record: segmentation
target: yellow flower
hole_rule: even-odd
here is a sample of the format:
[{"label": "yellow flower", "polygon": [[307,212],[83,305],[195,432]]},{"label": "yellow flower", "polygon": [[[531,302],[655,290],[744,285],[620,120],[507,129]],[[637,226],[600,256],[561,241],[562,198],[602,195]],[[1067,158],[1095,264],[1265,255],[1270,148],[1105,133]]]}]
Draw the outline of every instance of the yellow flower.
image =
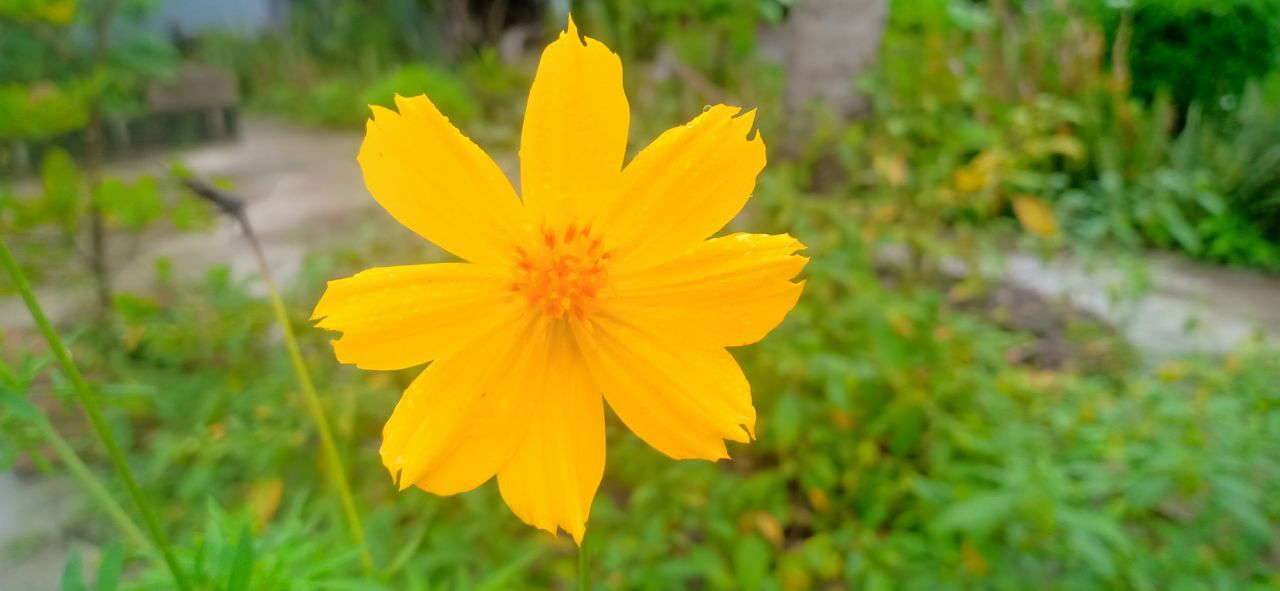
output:
[{"label": "yellow flower", "polygon": [[747,381],[726,347],[756,343],[795,305],[804,284],[791,281],[808,260],[793,254],[804,247],[788,235],[734,234],[708,240],[743,208],[766,161],[763,140],[752,132],[754,115],[722,104],[663,134],[623,167],[630,118],[619,58],[597,40],[580,37],[571,19],[565,32],[545,50],[531,90],[521,135],[521,198],[492,160],[448,122],[426,96],[395,99],[399,112],[375,106],[358,159],[371,194],[397,221],[467,262],[376,268],[331,283],[313,313],[319,327],[344,333],[333,344],[338,361],[373,370],[394,370],[432,362],[408,388],[384,428],[380,456],[402,490],[412,485],[443,496],[471,490],[496,475],[502,498],[523,521],[554,533],[561,527],[580,542],[605,462],[604,401],[643,440],[674,459],[727,459],[725,440],[749,442],[756,418]]}]

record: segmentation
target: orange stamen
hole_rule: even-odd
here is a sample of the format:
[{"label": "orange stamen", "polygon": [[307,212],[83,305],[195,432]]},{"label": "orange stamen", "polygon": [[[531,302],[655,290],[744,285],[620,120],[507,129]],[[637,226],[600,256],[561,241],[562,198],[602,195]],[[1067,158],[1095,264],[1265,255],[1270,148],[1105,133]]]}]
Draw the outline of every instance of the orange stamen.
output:
[{"label": "orange stamen", "polygon": [[522,294],[532,307],[553,318],[563,318],[567,312],[580,319],[596,302],[607,277],[605,263],[609,258],[610,252],[601,252],[603,243],[599,236],[590,236],[590,227],[571,224],[565,228],[562,242],[557,241],[557,232],[544,227],[542,246],[529,250],[516,247],[515,278],[511,285],[512,291]]}]

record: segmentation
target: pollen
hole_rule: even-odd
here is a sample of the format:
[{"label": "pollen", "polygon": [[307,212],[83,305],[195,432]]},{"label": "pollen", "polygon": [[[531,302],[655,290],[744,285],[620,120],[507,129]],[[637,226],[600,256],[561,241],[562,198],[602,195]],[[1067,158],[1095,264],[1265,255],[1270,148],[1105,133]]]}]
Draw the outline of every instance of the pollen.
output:
[{"label": "pollen", "polygon": [[543,228],[540,238],[531,247],[516,247],[515,276],[510,289],[526,299],[531,308],[538,310],[549,317],[558,319],[568,317],[583,318],[598,300],[607,280],[607,268],[611,253],[604,248],[601,237],[593,234],[590,227],[570,224],[562,230]]}]

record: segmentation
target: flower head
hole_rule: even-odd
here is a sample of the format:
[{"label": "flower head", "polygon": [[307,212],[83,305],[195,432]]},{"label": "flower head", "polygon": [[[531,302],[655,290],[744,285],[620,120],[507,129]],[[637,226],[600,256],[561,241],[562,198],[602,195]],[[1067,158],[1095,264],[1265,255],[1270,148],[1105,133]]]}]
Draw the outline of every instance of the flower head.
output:
[{"label": "flower head", "polygon": [[752,129],[754,113],[719,105],[664,133],[623,167],[630,118],[619,58],[598,41],[580,37],[571,19],[566,30],[544,52],[530,94],[521,136],[519,197],[494,162],[441,114],[427,97],[396,98],[397,111],[375,106],[358,159],[371,194],[397,221],[465,261],[371,269],[331,283],[313,313],[320,327],[344,333],[333,343],[338,360],[367,369],[391,370],[431,363],[407,389],[384,429],[380,457],[402,489],[414,485],[441,496],[471,490],[496,475],[503,499],[523,521],[555,533],[561,527],[580,542],[605,462],[604,400],[634,434],[673,459],[727,459],[725,440],[747,442],[754,434],[755,415],[748,383],[727,348],[757,342],[792,309],[804,285],[791,281],[808,259],[793,254],[804,246],[787,235],[734,234],[710,239],[743,208],[765,163],[764,142]]}]

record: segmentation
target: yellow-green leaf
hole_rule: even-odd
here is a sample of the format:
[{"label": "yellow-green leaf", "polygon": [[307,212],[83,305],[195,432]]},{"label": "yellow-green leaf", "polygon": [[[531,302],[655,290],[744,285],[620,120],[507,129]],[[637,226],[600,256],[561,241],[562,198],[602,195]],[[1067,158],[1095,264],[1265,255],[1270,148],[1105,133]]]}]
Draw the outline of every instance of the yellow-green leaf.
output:
[{"label": "yellow-green leaf", "polygon": [[1052,211],[1048,204],[1039,198],[1031,195],[1023,194],[1013,197],[1013,203],[1014,213],[1021,224],[1027,231],[1041,238],[1050,238],[1058,235],[1059,230]]}]

